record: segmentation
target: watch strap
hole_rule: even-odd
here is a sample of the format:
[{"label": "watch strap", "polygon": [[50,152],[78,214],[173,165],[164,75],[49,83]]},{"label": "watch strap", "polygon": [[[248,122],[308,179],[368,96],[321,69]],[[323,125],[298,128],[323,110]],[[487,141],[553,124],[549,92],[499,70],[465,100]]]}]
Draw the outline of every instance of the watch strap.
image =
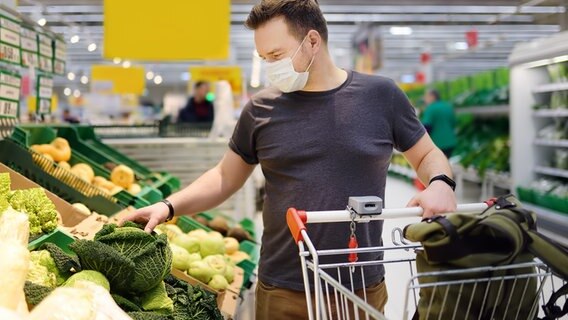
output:
[{"label": "watch strap", "polygon": [[455,191],[456,185],[455,181],[446,175],[445,174],[441,174],[432,178],[429,183],[430,184],[435,181],[442,181],[449,185],[452,189],[454,191]]},{"label": "watch strap", "polygon": [[170,201],[166,199],[163,199],[161,202],[167,205],[169,210],[169,212],[168,216],[165,221],[166,222],[171,221],[173,218],[175,213],[174,208]]}]

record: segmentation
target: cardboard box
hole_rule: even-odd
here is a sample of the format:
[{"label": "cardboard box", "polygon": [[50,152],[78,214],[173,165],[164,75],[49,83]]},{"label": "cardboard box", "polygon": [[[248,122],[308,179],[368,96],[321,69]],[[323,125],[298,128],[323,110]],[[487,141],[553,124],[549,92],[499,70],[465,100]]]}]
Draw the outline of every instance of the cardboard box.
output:
[{"label": "cardboard box", "polygon": [[[48,197],[54,204],[61,217],[60,225],[67,227],[74,227],[87,218],[88,217],[81,213],[70,204],[49,191],[44,189],[45,192]],[[0,162],[0,173],[9,173],[11,181],[11,190],[37,188],[42,188],[41,186],[18,173]]]}]

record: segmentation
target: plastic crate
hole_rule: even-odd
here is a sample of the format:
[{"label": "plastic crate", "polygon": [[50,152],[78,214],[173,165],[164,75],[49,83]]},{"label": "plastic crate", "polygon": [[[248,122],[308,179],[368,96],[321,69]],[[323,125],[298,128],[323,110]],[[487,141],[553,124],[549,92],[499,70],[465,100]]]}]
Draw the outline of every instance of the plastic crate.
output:
[{"label": "plastic crate", "polygon": [[216,216],[220,216],[224,218],[228,223],[230,227],[234,226],[234,225],[238,224],[246,231],[250,234],[252,238],[256,241],[255,224],[251,219],[245,218],[238,222],[237,222],[231,217],[226,215],[221,212],[216,210],[211,210],[213,211],[208,211],[197,214],[197,216],[203,217],[209,221],[213,220]]},{"label": "plastic crate", "polygon": [[54,230],[56,231],[37,239],[33,241],[28,244],[28,250],[32,251],[38,249],[45,243],[52,243],[56,245],[64,251],[70,254],[75,254],[69,249],[69,245],[74,242],[74,238],[66,233],[58,229]]},{"label": "plastic crate", "polygon": [[95,161],[103,164],[109,162],[117,164],[123,164],[129,167],[135,172],[136,176],[146,184],[161,191],[165,198],[180,188],[180,180],[170,174],[165,172],[157,173],[151,171],[151,170],[100,141],[92,127],[83,125],[66,126],[56,126],[59,136],[66,138],[69,142],[78,152],[89,155]]},{"label": "plastic crate", "polygon": [[183,232],[187,233],[193,230],[200,229],[202,229],[206,231],[212,231],[211,229],[206,226],[205,226],[193,219],[189,217],[185,216],[180,216],[177,221],[177,225]]},{"label": "plastic crate", "polygon": [[34,152],[9,139],[0,141],[0,161],[9,167],[70,203],[74,203],[79,202],[84,204],[92,210],[109,217],[125,208],[116,199],[106,194],[102,191],[83,180],[73,175],[67,170],[62,169],[56,164],[41,155]]},{"label": "plastic crate", "polygon": [[[61,133],[61,129],[40,125],[28,125],[17,127],[12,135],[12,139],[26,147],[36,144],[45,144],[50,143],[58,136],[66,138]],[[161,200],[163,196],[161,192],[153,187],[142,184],[142,191],[136,195],[132,195],[126,191],[122,191],[114,196],[125,206],[132,206],[139,208],[155,203]],[[111,172],[93,157],[91,153],[82,153],[75,148],[75,144],[68,140],[71,146],[72,152],[71,158],[68,162],[72,165],[79,163],[86,163],[91,167],[97,176],[101,176],[109,180]]]},{"label": "plastic crate", "polygon": [[517,187],[517,193],[519,197],[519,200],[526,202],[533,203],[535,203],[535,194],[534,190],[520,187]]}]

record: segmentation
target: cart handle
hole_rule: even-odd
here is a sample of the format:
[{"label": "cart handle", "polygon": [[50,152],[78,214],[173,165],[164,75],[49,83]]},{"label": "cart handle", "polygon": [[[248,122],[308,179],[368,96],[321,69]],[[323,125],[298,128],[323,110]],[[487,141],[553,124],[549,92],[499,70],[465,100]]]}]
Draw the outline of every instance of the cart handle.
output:
[{"label": "cart handle", "polygon": [[302,231],[306,231],[305,223],[307,220],[307,216],[305,211],[299,211],[294,208],[289,208],[286,215],[286,218],[288,226],[296,243],[303,240]]}]

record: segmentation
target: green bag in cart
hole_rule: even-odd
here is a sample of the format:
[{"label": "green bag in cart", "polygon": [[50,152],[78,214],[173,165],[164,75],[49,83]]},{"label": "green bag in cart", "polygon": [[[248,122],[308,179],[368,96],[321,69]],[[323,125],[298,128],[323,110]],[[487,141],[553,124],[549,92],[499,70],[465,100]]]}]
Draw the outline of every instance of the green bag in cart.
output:
[{"label": "green bag in cart", "polygon": [[[535,214],[523,208],[515,197],[510,195],[493,200],[488,209],[478,214],[452,214],[445,216],[436,216],[405,227],[404,236],[410,241],[421,242],[422,248],[417,250],[416,265],[419,275],[420,297],[414,319],[535,319],[538,312],[539,287],[534,268],[530,263],[537,256],[556,276],[568,281],[568,249],[537,232]],[[568,283],[552,294],[547,303],[542,307],[546,316],[542,320],[558,319],[568,314],[568,301],[561,307],[556,305],[558,299],[568,294]],[[468,270],[465,272],[452,272],[452,270]],[[473,279],[482,279],[478,281],[469,281]],[[525,267],[521,263],[528,263]]]}]

